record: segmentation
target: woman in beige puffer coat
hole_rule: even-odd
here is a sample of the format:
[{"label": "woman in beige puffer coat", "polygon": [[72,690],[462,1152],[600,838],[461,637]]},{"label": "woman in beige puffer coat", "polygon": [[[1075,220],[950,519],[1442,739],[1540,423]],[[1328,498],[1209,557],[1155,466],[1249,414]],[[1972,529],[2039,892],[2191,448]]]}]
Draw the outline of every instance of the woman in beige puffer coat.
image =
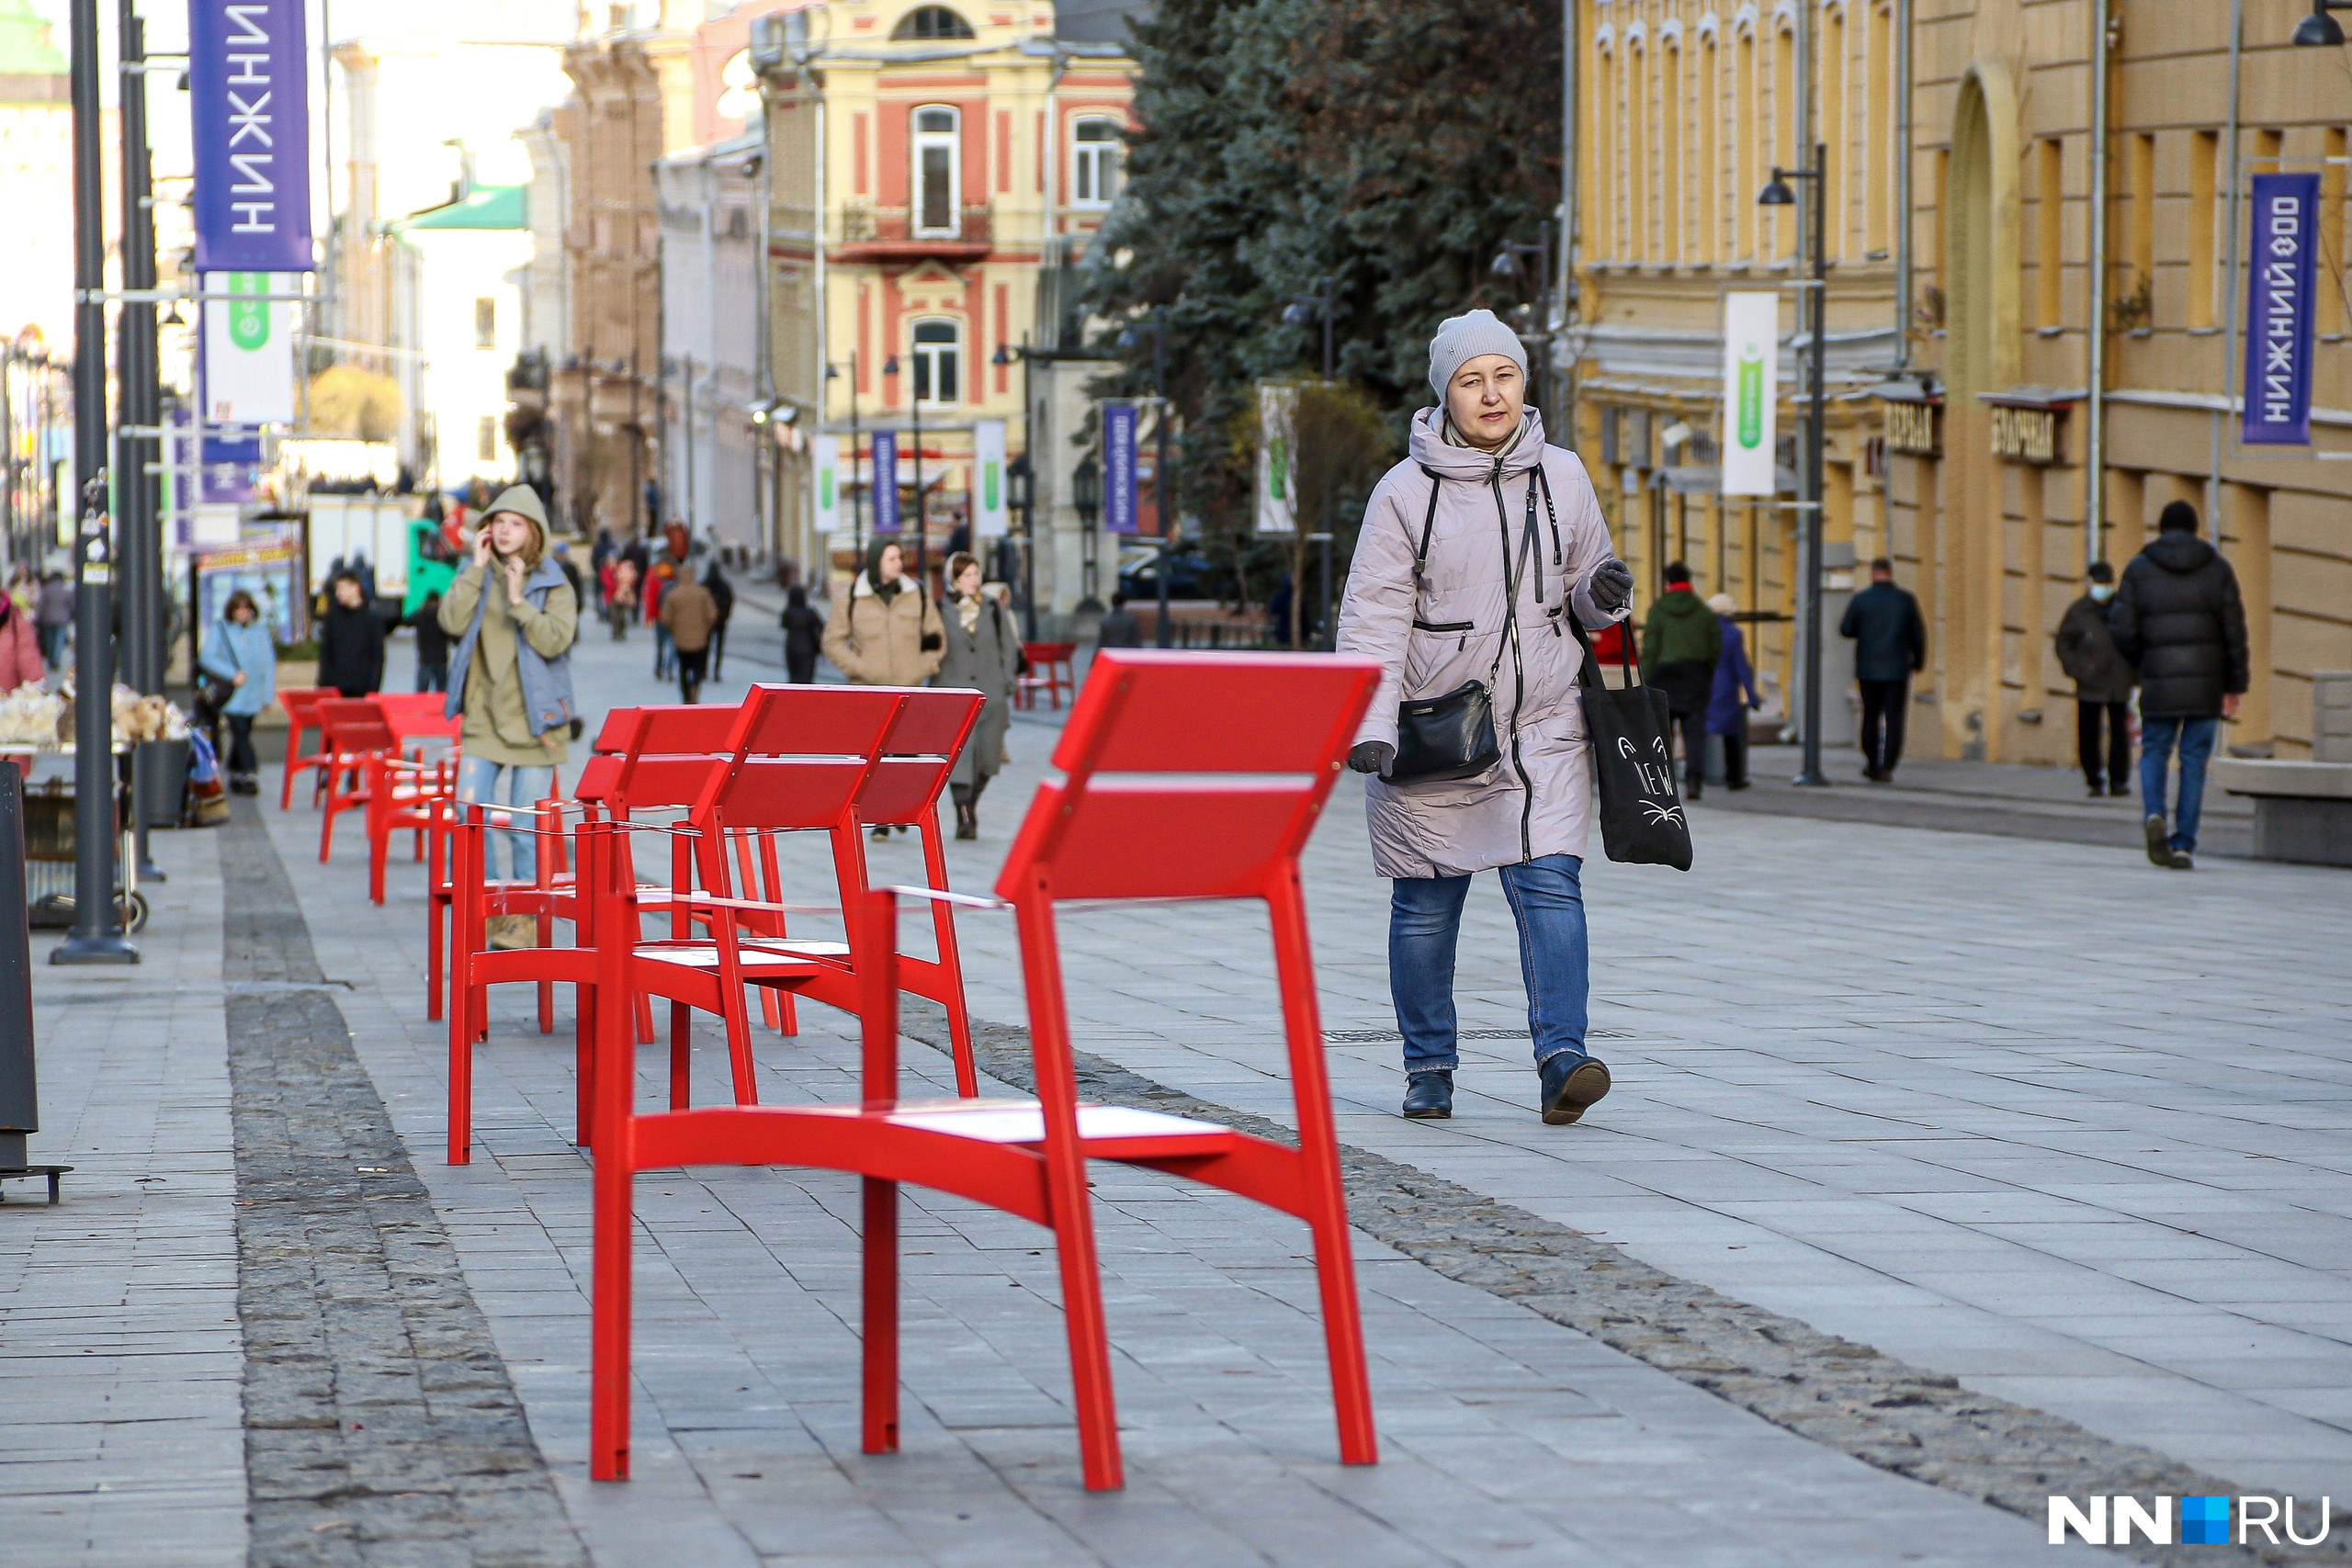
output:
[{"label": "woman in beige puffer coat", "polygon": [[853,584],[848,604],[829,618],[822,640],[822,651],[854,684],[910,687],[922,686],[938,670],[944,656],[944,626],[936,608],[912,579],[903,575],[903,554],[897,542],[877,540],[869,547],[865,568]]},{"label": "woman in beige puffer coat", "polygon": [[[1392,879],[1391,983],[1408,1078],[1406,1116],[1449,1116],[1457,1038],[1452,984],[1461,910],[1474,874],[1497,869],[1518,924],[1544,1121],[1572,1123],[1609,1090],[1608,1068],[1587,1052],[1589,957],[1579,879],[1590,813],[1591,774],[1577,679],[1583,651],[1566,617],[1594,630],[1621,618],[1630,602],[1632,575],[1615,556],[1593,487],[1575,455],[1544,444],[1541,412],[1524,405],[1526,360],[1517,334],[1487,310],[1448,320],[1430,344],[1430,383],[1442,404],[1414,416],[1409,457],[1383,479],[1366,507],[1340,615],[1338,650],[1379,659],[1384,677],[1348,762],[1363,774],[1375,870]],[[1399,702],[1449,694],[1474,680],[1489,687],[1500,760],[1485,773],[1464,780],[1394,784]]]}]

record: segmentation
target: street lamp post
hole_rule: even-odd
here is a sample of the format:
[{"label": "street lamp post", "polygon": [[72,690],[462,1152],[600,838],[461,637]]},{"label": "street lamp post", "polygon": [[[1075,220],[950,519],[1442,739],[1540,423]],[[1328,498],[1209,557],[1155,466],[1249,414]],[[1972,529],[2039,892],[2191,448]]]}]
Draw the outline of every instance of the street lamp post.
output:
[{"label": "street lamp post", "polygon": [[75,921],[72,932],[51,954],[58,965],[139,963],[138,950],[122,939],[114,892],[117,818],[112,744],[112,538],[107,507],[106,333],[97,0],[72,0],[69,22],[74,214],[75,347],[73,371],[77,515],[74,547],[76,594]]},{"label": "street lamp post", "polygon": [[1030,346],[1026,333],[1018,346],[1000,343],[990,364],[1008,367],[1017,356],[1023,369],[1023,451],[1007,464],[1008,502],[1022,514],[1022,573],[1024,639],[1034,641],[1038,637],[1035,593],[1034,468],[1029,452],[1034,444],[1034,395],[1031,370],[1040,353]]},{"label": "street lamp post", "polygon": [[1801,281],[1809,345],[1808,411],[1801,497],[1799,501],[1801,551],[1799,572],[1802,636],[1803,761],[1795,784],[1826,785],[1822,759],[1823,655],[1822,593],[1824,455],[1826,403],[1826,147],[1814,144],[1810,167],[1790,171],[1774,166],[1771,179],[1757,199],[1762,206],[1794,207],[1798,200],[1788,181],[1811,181],[1812,220],[1806,236],[1808,276]]},{"label": "street lamp post", "polygon": [[[1523,302],[1519,310],[1530,311],[1537,323],[1549,323],[1553,276],[1551,261],[1552,226],[1548,220],[1542,223],[1540,243],[1506,242],[1490,265],[1490,276],[1523,284],[1531,263],[1537,284],[1532,302]],[[1536,332],[1518,333],[1524,341],[1544,346],[1533,361],[1538,367],[1535,374],[1534,400],[1540,411],[1550,386],[1549,345],[1552,334],[1541,324]]]},{"label": "street lamp post", "polygon": [[1140,333],[1148,333],[1153,340],[1153,368],[1156,411],[1155,495],[1160,532],[1159,558],[1155,573],[1157,591],[1156,646],[1164,649],[1173,647],[1170,596],[1170,577],[1176,539],[1171,502],[1173,489],[1169,466],[1169,411],[1165,385],[1165,306],[1156,306],[1148,321],[1128,327],[1120,334],[1119,346],[1129,351],[1138,344]]},{"label": "street lamp post", "polygon": [[[1335,314],[1336,279],[1327,275],[1317,280],[1312,292],[1295,296],[1282,316],[1287,324],[1301,325],[1320,316],[1322,341],[1322,378],[1328,383],[1335,379]],[[1320,546],[1320,602],[1317,620],[1327,628],[1331,624],[1333,505],[1335,499],[1326,486],[1321,532],[1312,536]],[[1318,629],[1317,643],[1327,643],[1327,632]]]},{"label": "street lamp post", "polygon": [[[123,578],[121,611],[123,675],[133,689],[147,695],[162,692],[164,671],[164,595],[163,592],[159,487],[150,460],[161,448],[149,434],[161,423],[156,308],[152,302],[125,300],[120,309],[118,382],[121,418],[116,445],[119,554]],[[143,26],[130,0],[119,0],[119,33],[122,69],[119,117],[121,137],[122,275],[126,291],[153,291],[158,283],[146,113]],[[163,763],[151,746],[139,745],[131,749],[131,841],[141,880],[164,881],[164,873],[150,861],[143,804],[151,789],[146,775]]]},{"label": "street lamp post", "polygon": [[[910,400],[912,426],[911,448],[914,525],[914,576],[919,583],[925,581],[925,548],[927,531],[927,508],[922,475],[922,439],[921,414],[924,390],[922,367],[919,361],[913,393]],[[896,378],[900,372],[899,358],[894,355],[886,359],[882,373],[886,378]]]},{"label": "street lamp post", "polygon": [[1103,608],[1098,596],[1099,576],[1099,541],[1095,527],[1102,497],[1100,466],[1091,451],[1081,458],[1071,472],[1072,502],[1080,518],[1082,554],[1082,598],[1077,609],[1099,612]]},{"label": "street lamp post", "polygon": [[[849,400],[852,440],[852,471],[850,491],[853,505],[854,557],[861,562],[864,555],[863,484],[861,474],[862,429],[857,394],[858,352],[852,350],[849,356],[850,373]],[[827,365],[826,379],[835,379],[840,374],[838,367]],[[826,581],[829,588],[831,564],[826,562]]]}]

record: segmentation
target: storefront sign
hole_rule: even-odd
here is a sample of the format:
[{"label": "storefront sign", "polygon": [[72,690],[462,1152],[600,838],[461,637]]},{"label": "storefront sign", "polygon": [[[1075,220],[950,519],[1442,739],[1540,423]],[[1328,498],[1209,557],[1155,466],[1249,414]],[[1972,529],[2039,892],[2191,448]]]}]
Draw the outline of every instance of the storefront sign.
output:
[{"label": "storefront sign", "polygon": [[304,0],[190,0],[188,73],[195,173],[196,266],[201,272],[301,272],[312,270],[308,149],[307,61]]},{"label": "storefront sign", "polygon": [[284,539],[202,552],[193,558],[200,623],[209,627],[223,617],[228,598],[239,589],[251,593],[256,603],[260,624],[268,626],[281,648],[296,642],[305,628],[307,595],[300,591],[302,552],[298,541]]},{"label": "storefront sign", "polygon": [[1257,460],[1255,530],[1260,535],[1290,535],[1295,531],[1295,469],[1292,436],[1296,394],[1295,387],[1263,381],[1258,386],[1260,423]]},{"label": "storefront sign", "polygon": [[1138,495],[1136,464],[1137,406],[1131,401],[1105,401],[1102,406],[1103,457],[1102,519],[1105,532],[1131,536],[1138,532]]},{"label": "storefront sign", "polygon": [[873,532],[876,535],[895,535],[900,531],[900,508],[898,483],[898,457],[895,432],[876,432],[872,438],[872,467]]},{"label": "storefront sign", "polygon": [[837,531],[840,513],[839,436],[817,435],[809,441],[811,487],[811,527],[816,534],[825,535]]},{"label": "storefront sign", "polygon": [[1006,494],[1006,423],[1001,420],[981,420],[975,423],[971,504],[972,536],[976,538],[1001,537],[1008,532],[1009,512]]},{"label": "storefront sign", "polygon": [[2313,289],[2320,175],[2310,173],[2255,175],[2252,203],[2254,232],[2246,303],[2242,440],[2246,444],[2309,446]]},{"label": "storefront sign", "polygon": [[1888,400],[1882,403],[1885,448],[1886,452],[1926,457],[1940,456],[1938,410],[1933,403]]},{"label": "storefront sign", "polygon": [[1776,291],[1727,291],[1724,297],[1724,364],[1721,485],[1722,494],[1770,496],[1777,493],[1775,421],[1778,375],[1777,350],[1779,296]]},{"label": "storefront sign", "polygon": [[2059,414],[2057,410],[1996,406],[1990,410],[1993,454],[2008,459],[2041,465],[2055,462],[2058,451],[2057,434]]}]

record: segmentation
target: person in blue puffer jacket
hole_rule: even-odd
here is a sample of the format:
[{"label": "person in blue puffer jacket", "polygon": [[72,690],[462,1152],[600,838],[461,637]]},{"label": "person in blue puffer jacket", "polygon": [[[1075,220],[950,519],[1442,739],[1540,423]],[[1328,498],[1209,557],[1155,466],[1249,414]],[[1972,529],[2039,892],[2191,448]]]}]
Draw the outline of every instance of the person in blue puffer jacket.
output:
[{"label": "person in blue puffer jacket", "polygon": [[226,701],[217,707],[218,716],[227,721],[232,738],[227,757],[228,787],[232,794],[258,795],[257,761],[251,737],[254,718],[275,701],[275,677],[277,650],[274,636],[263,621],[252,593],[241,589],[231,593],[220,618],[209,630],[198,660],[204,673],[232,688]]}]

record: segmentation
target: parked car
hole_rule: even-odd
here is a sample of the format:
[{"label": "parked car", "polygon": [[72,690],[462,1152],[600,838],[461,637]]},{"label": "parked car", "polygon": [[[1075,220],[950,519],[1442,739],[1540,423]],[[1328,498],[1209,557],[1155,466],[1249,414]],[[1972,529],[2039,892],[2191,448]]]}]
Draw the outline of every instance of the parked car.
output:
[{"label": "parked car", "polygon": [[[1171,600],[1212,600],[1226,596],[1231,575],[1229,568],[1214,560],[1199,547],[1181,544],[1168,556],[1169,592]],[[1122,546],[1119,573],[1119,591],[1131,600],[1157,599],[1162,551],[1155,545]]]}]

